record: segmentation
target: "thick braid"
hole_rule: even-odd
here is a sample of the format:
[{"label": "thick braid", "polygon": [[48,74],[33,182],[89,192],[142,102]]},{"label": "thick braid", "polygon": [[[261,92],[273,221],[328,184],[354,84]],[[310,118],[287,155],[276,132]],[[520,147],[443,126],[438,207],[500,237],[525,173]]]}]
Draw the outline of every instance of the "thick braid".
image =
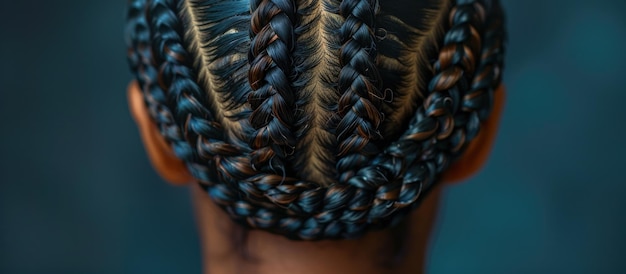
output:
[{"label": "thick braid", "polygon": [[[472,112],[477,114],[480,121],[485,121],[491,112],[494,88],[498,86],[502,79],[502,72],[504,60],[504,50],[506,34],[504,27],[504,19],[501,13],[502,9],[498,1],[486,1],[485,5],[499,13],[498,16],[491,16],[487,18],[488,25],[485,31],[483,48],[481,52],[481,56],[480,64],[476,72],[476,76],[472,81],[471,91],[464,96],[463,101],[462,110],[466,112]],[[478,133],[475,130],[468,129],[470,140]]]},{"label": "thick braid", "polygon": [[149,6],[153,4],[152,1],[146,0],[131,1],[128,17],[130,23],[127,28],[129,48],[129,61],[143,92],[150,114],[157,124],[162,134],[171,145],[177,157],[186,160],[191,160],[194,156],[194,149],[188,144],[178,126],[168,104],[167,97],[158,80],[159,71],[154,65],[153,49],[151,47],[151,35],[149,23],[150,17]]},{"label": "thick braid", "polygon": [[[155,77],[157,73],[152,64],[152,54],[150,45],[151,34],[147,20],[148,13],[147,11],[150,0],[135,0],[130,2],[127,17],[126,35],[128,47],[128,61],[132,71],[141,88],[150,114],[154,120],[158,122],[160,130],[164,128],[160,124],[168,124],[167,119],[160,119],[168,116],[167,114],[160,116],[159,105],[163,105],[166,99],[163,93],[157,88],[152,88],[156,85]],[[167,112],[167,108],[162,111]],[[160,131],[164,134],[167,132]],[[167,135],[163,135],[167,138]]]},{"label": "thick braid", "polygon": [[131,70],[138,81],[143,80],[139,73],[140,67],[146,62],[141,58],[146,54],[142,54],[141,51],[149,47],[150,31],[146,19],[146,0],[132,0],[134,1],[129,1],[127,13],[125,34],[126,42],[128,47],[127,54],[127,60]]},{"label": "thick braid", "polygon": [[248,98],[252,111],[249,120],[256,131],[250,143],[251,147],[256,150],[252,155],[251,161],[256,170],[285,175],[285,158],[293,153],[296,143],[295,132],[294,128],[296,95],[291,85],[293,61],[292,57],[295,41],[294,26],[296,22],[296,8],[294,0],[251,0],[252,17],[251,22],[251,34],[252,38],[249,55],[250,68],[249,73],[249,80],[252,90]]},{"label": "thick braid", "polygon": [[[429,84],[429,95],[425,103],[433,106],[439,104],[447,108],[448,112],[452,114],[445,122],[451,122],[451,126],[439,131],[438,141],[442,147],[447,147],[451,150],[444,153],[431,152],[440,163],[437,172],[441,172],[446,169],[451,157],[457,155],[473,137],[471,133],[468,139],[466,131],[477,132],[478,126],[471,118],[470,114],[461,112],[461,106],[466,94],[473,92],[470,84],[475,75],[475,70],[478,64],[483,40],[481,36],[485,22],[485,11],[483,6],[476,1],[454,7],[449,18],[450,29],[444,38],[444,43],[437,61],[434,66],[436,74]],[[448,105],[443,104],[441,100],[448,101]],[[481,105],[481,108],[488,108],[491,106]],[[468,123],[475,126],[467,127]]]},{"label": "thick braid", "polygon": [[343,0],[340,5],[340,13],[345,19],[340,31],[343,42],[340,52],[341,71],[340,69],[338,88],[341,95],[338,104],[339,121],[336,127],[336,133],[338,142],[337,163],[337,169],[340,176],[339,181],[343,183],[354,175],[355,170],[367,163],[370,158],[378,153],[378,148],[372,142],[383,138],[378,129],[384,118],[382,107],[384,96],[381,91],[382,81],[376,65],[377,50],[374,29],[375,18],[379,5],[377,0]]}]

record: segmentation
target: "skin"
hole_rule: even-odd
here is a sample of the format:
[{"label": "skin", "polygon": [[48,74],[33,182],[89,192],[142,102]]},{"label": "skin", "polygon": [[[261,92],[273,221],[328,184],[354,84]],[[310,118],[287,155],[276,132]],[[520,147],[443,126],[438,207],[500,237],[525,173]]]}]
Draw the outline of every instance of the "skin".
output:
[{"label": "skin", "polygon": [[443,184],[447,185],[466,180],[477,173],[484,165],[489,155],[496,136],[498,126],[505,100],[505,91],[501,86],[495,94],[493,111],[488,121],[484,123],[479,134],[464,154],[442,177],[442,183],[433,191],[429,195],[420,206],[406,218],[405,222],[397,227],[369,233],[357,240],[326,241],[313,242],[299,241],[291,241],[281,236],[255,230],[249,231],[232,222],[229,217],[210,200],[203,190],[199,188],[185,167],[184,163],[177,158],[150,118],[137,83],[133,81],[128,88],[128,98],[130,110],[138,128],[149,158],[156,171],[166,180],[175,185],[191,185],[202,244],[204,262],[204,274],[232,274],[299,273],[304,274],[315,273],[342,274],[349,273],[370,274],[423,273],[425,256],[429,238],[435,221]]}]

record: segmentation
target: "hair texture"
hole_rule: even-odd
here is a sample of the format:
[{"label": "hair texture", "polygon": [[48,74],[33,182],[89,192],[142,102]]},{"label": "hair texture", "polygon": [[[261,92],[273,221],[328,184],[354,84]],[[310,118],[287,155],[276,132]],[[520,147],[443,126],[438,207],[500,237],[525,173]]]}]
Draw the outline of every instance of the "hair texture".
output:
[{"label": "hair texture", "polygon": [[489,117],[494,93],[501,81],[505,36],[502,10],[497,0],[424,1],[423,23],[406,24],[400,17],[387,13],[377,0],[130,0],[126,31],[130,66],[141,88],[150,113],[162,134],[211,198],[237,222],[247,227],[267,230],[293,239],[308,240],[355,238],[369,230],[383,228],[399,222],[406,213],[417,206],[439,177],[477,135],[482,121]]},{"label": "hair texture", "polygon": [[337,169],[340,175],[340,183],[344,183],[355,174],[356,169],[366,164],[369,159],[378,153],[378,148],[369,141],[382,140],[382,136],[378,129],[384,119],[384,115],[381,111],[383,96],[381,89],[382,80],[376,65],[377,50],[374,36],[375,20],[379,4],[377,0],[343,0],[340,5],[340,13],[345,19],[340,31],[343,44],[340,51],[341,70],[339,76],[339,90],[341,94],[338,104],[337,114],[341,118],[336,127],[336,132],[338,143],[338,156]]},{"label": "hair texture", "polygon": [[253,9],[250,29],[252,38],[249,56],[250,67],[249,72],[249,79],[252,90],[248,99],[252,112],[249,119],[256,131],[250,143],[255,150],[251,156],[252,163],[256,170],[264,170],[266,166],[271,172],[286,175],[284,158],[294,153],[296,142],[294,131],[294,118],[293,111],[296,101],[296,94],[291,86],[293,61],[292,54],[295,44],[294,26],[296,22],[296,9],[294,0],[253,0],[251,4]]}]

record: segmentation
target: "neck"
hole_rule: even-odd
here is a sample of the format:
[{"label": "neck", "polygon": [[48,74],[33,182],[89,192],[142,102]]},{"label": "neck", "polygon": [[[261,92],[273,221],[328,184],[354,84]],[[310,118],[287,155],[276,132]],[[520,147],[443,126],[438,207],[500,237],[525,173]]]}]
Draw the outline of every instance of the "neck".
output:
[{"label": "neck", "polygon": [[261,231],[245,229],[231,221],[227,214],[217,207],[200,187],[194,185],[193,193],[200,233],[202,242],[205,274],[227,274],[252,273],[256,274],[275,273],[327,273],[331,274],[338,273],[388,274],[423,273],[425,256],[430,233],[436,212],[439,190],[432,191],[421,206],[407,217],[405,222],[399,226],[381,231],[370,232],[360,239],[352,240],[308,242],[304,241],[292,241],[280,236]]}]

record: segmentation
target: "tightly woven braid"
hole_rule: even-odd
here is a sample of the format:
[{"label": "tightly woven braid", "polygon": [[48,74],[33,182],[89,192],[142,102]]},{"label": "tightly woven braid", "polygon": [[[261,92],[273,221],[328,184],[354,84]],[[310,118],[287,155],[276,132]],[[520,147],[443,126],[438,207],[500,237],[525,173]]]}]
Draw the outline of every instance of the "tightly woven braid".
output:
[{"label": "tightly woven braid", "polygon": [[250,157],[254,168],[259,171],[270,172],[285,175],[285,157],[293,154],[296,143],[294,135],[294,112],[296,97],[291,85],[293,61],[291,57],[295,42],[294,27],[296,20],[296,13],[295,0],[252,0],[252,9],[251,30],[252,38],[249,55],[250,68],[249,73],[249,79],[252,90],[248,98],[252,111],[249,118],[252,126],[257,130],[250,143],[252,148],[256,149]]},{"label": "tightly woven braid", "polygon": [[[182,29],[176,13],[177,7],[175,1],[161,0],[136,0],[131,2],[129,21],[136,22],[135,30],[129,30],[129,60],[144,94],[151,115],[160,129],[161,133],[172,146],[177,156],[187,163],[187,167],[195,178],[205,185],[218,181],[215,161],[237,154],[238,150],[231,145],[223,141],[223,134],[219,125],[215,123],[211,113],[200,98],[204,98],[202,89],[195,82],[195,75],[191,68],[191,60],[181,44]],[[216,193],[217,198],[228,193]]]},{"label": "tightly woven braid", "polygon": [[[131,1],[129,12],[128,37],[130,46],[128,54],[130,64],[135,73],[142,90],[151,115],[157,124],[161,133],[171,145],[175,154],[186,162],[193,161],[196,156],[194,150],[185,138],[183,133],[179,127],[174,114],[171,109],[171,104],[160,80],[163,71],[159,68],[154,66],[156,56],[153,55],[155,45],[152,40],[157,34],[150,32],[150,23],[153,7],[159,7],[158,3],[154,3],[149,0]],[[194,166],[188,166],[190,170],[194,170]]]},{"label": "tightly woven braid", "polygon": [[383,139],[378,129],[384,118],[381,107],[384,97],[381,91],[382,81],[376,65],[376,58],[377,52],[374,33],[374,26],[378,5],[378,0],[343,0],[340,5],[340,13],[346,19],[340,30],[343,41],[343,45],[340,51],[340,59],[342,67],[339,76],[339,90],[341,94],[338,104],[338,115],[340,119],[336,127],[336,133],[338,141],[338,153],[337,170],[340,175],[339,182],[344,183],[353,176],[356,169],[366,164],[370,158],[378,153],[378,149],[375,144],[370,142]]},{"label": "tightly woven braid", "polygon": [[[451,13],[450,29],[446,35],[438,61],[433,65],[436,73],[429,87],[429,96],[417,111],[406,132],[366,166],[357,170],[354,176],[347,178],[347,184],[325,186],[277,174],[263,174],[254,169],[246,150],[226,143],[224,135],[203,98],[204,91],[196,83],[196,77],[182,38],[183,28],[177,16],[182,1],[155,0],[151,1],[136,0],[131,2],[129,17],[129,60],[142,88],[153,118],[180,158],[186,162],[191,172],[207,190],[212,199],[229,213],[239,223],[254,228],[260,228],[295,239],[354,238],[372,228],[382,228],[398,220],[419,202],[420,193],[431,188],[436,178],[478,132],[480,121],[487,117],[494,89],[499,85],[503,51],[502,17],[499,5],[494,1],[462,1]],[[485,29],[483,36],[472,35]],[[142,19],[142,11],[147,11],[148,17]]]}]

